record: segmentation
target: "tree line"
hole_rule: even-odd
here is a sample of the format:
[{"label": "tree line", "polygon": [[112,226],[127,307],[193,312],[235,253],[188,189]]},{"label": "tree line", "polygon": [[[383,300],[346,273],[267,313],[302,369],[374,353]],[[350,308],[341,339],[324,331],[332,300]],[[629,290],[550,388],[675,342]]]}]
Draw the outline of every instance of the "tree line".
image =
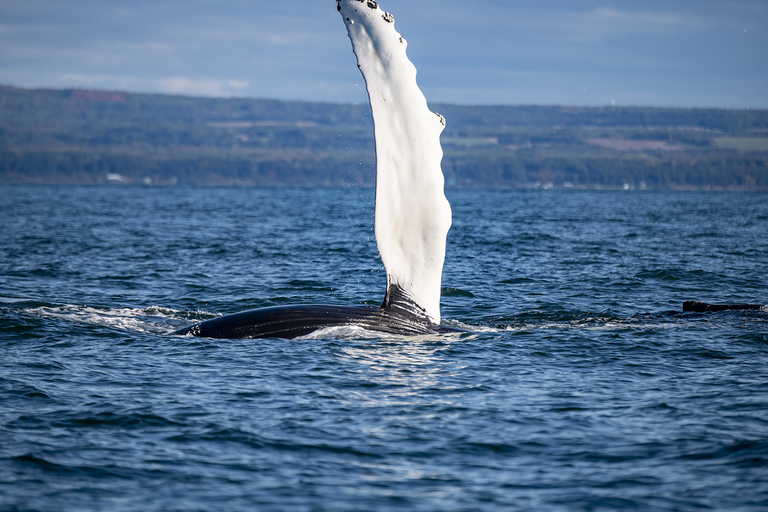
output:
[{"label": "tree line", "polygon": [[[371,186],[376,178],[373,127],[369,106],[231,98],[227,99],[77,90],[34,90],[0,86],[0,183],[106,183],[346,186]],[[431,105],[432,109],[446,116],[449,125],[443,134],[443,167],[448,187],[674,188],[768,190],[768,110],[755,110],[586,107]]]}]

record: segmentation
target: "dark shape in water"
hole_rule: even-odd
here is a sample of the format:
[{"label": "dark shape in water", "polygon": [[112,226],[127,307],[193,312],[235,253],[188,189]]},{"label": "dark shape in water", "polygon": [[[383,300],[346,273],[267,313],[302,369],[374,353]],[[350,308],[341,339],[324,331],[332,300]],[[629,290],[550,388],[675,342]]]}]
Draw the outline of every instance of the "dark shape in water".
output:
[{"label": "dark shape in water", "polygon": [[320,329],[343,326],[355,326],[374,331],[403,335],[418,335],[457,332],[462,330],[431,323],[425,316],[409,302],[396,303],[390,300],[388,304],[379,307],[369,306],[299,305],[260,308],[228,315],[208,320],[177,331],[172,334],[234,339],[241,338],[294,338],[307,335]]},{"label": "dark shape in water", "polygon": [[685,301],[683,304],[683,312],[716,312],[730,310],[760,310],[766,306],[758,304],[709,304],[704,302],[694,301]]}]

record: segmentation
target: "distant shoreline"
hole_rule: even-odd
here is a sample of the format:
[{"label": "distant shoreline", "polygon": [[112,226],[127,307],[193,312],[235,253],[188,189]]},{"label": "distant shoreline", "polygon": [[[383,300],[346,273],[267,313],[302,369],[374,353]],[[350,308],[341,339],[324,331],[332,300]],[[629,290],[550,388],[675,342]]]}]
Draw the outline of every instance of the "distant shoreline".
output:
[{"label": "distant shoreline", "polygon": [[[109,91],[30,89],[0,86],[0,183],[103,184],[266,186],[374,186],[375,158],[372,123],[368,105],[339,104],[235,98],[211,98]],[[502,188],[670,190],[768,190],[768,110],[756,110],[624,107],[510,106],[468,106],[431,104],[431,108],[447,118],[448,124],[442,138],[444,152],[443,165],[447,188]]]}]

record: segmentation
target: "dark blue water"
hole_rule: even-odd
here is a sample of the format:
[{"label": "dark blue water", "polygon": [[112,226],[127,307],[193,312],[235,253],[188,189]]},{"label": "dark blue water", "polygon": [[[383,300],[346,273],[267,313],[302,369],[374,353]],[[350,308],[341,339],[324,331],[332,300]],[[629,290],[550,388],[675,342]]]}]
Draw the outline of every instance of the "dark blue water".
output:
[{"label": "dark blue water", "polygon": [[705,510],[756,511],[768,508],[768,311],[729,311],[711,314],[676,313],[684,300],[768,304],[768,194],[736,193],[525,191],[448,191],[454,212],[444,275],[443,314],[448,323],[473,330],[467,334],[408,338],[347,329],[299,340],[217,340],[171,337],[165,333],[201,319],[254,307],[292,303],[379,304],[386,283],[372,235],[372,190],[1,186],[0,205],[0,510],[319,510]]}]

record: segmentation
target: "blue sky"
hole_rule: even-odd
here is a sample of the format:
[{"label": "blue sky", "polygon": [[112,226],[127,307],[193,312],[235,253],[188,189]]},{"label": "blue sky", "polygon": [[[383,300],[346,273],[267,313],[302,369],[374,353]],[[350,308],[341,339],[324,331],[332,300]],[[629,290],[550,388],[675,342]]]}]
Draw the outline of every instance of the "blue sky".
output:
[{"label": "blue sky", "polygon": [[[748,108],[768,108],[768,0],[577,1],[573,0],[380,0],[380,6],[395,16],[397,30],[409,41],[408,54],[419,71],[418,82],[430,102],[473,104],[605,105],[615,101],[617,105]],[[65,88],[71,87],[211,96],[232,96],[354,103],[367,100],[343,24],[335,8],[335,0],[131,0],[0,0],[0,84],[28,87]]]}]

